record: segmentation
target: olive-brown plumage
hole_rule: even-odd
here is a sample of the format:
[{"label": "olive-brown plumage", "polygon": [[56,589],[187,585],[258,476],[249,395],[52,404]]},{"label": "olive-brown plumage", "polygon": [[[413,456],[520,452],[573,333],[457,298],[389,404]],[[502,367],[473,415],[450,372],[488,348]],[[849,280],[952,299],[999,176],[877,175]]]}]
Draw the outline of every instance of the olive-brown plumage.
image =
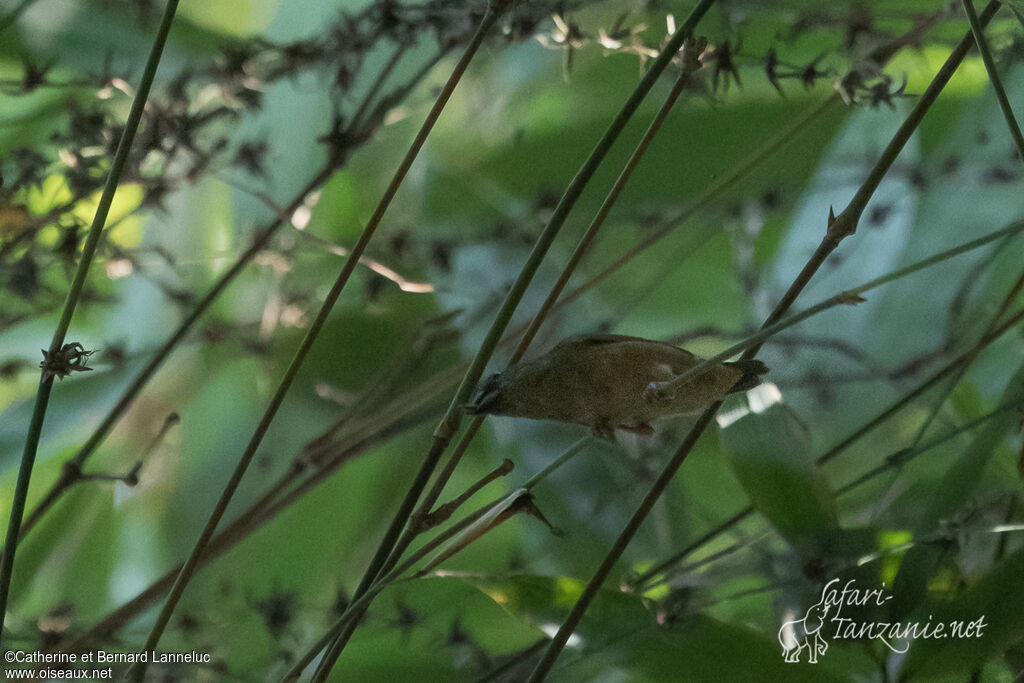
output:
[{"label": "olive-brown plumage", "polygon": [[614,428],[620,428],[640,433],[651,433],[651,420],[679,415],[699,413],[728,394],[757,386],[768,369],[761,361],[742,361],[718,364],[688,381],[668,397],[652,400],[649,385],[671,380],[702,361],[691,353],[667,343],[620,335],[601,334],[576,336],[565,339],[544,355],[532,361],[515,365],[488,379],[468,409],[472,413],[554,420],[589,425],[595,435],[607,439],[614,439]]}]

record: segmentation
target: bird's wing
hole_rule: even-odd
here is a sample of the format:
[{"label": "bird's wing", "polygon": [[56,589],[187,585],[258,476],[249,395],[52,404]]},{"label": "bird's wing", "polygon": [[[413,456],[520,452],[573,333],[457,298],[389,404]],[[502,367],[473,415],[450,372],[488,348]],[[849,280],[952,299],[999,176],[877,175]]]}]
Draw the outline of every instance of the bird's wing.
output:
[{"label": "bird's wing", "polygon": [[572,345],[590,346],[630,341],[646,341],[640,338],[631,336],[611,334],[582,334],[568,337],[555,346],[557,347]]},{"label": "bird's wing", "polygon": [[586,346],[595,346],[607,344],[630,342],[638,342],[648,344],[655,344],[665,346],[674,350],[689,354],[687,351],[669,343],[632,336],[612,334],[582,334],[569,337],[557,344],[555,348],[571,345]]},{"label": "bird's wing", "polygon": [[[551,353],[571,354],[574,358],[582,355],[600,354],[603,358],[610,354],[621,362],[628,358],[633,362],[643,362],[662,365],[673,375],[687,370],[698,360],[695,355],[686,350],[668,343],[633,336],[609,334],[585,334],[567,338],[553,349]],[[672,377],[661,377],[657,371],[651,371],[663,381]]]}]

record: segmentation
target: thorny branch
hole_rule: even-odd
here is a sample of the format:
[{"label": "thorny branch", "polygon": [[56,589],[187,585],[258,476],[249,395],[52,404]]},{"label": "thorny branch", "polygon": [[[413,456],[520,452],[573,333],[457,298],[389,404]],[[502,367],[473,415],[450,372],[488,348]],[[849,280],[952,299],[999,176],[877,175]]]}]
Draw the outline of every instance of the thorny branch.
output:
[{"label": "thorny branch", "polygon": [[[908,140],[966,55],[973,38],[969,33],[961,40],[884,151],[878,161],[845,210],[837,217],[830,211],[825,237],[762,326],[769,327],[783,318],[817,271],[842,240],[854,234],[861,215],[878,186]],[[721,406],[719,401],[704,412],[650,489],[623,530],[554,637],[529,678],[532,683],[537,683],[545,679],[591,602],[647,516]],[[983,10],[979,23],[984,26],[998,9],[1001,3],[993,1]],[[750,359],[756,356],[761,344],[746,350],[740,358]]]}]

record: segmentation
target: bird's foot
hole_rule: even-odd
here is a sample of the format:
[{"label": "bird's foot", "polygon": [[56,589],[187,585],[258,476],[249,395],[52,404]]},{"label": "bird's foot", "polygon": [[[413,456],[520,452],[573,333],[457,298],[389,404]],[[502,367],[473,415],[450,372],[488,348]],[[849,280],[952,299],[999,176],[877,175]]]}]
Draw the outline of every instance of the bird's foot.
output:
[{"label": "bird's foot", "polygon": [[675,395],[674,391],[664,389],[664,383],[656,382],[652,382],[647,385],[643,392],[643,397],[646,402],[657,405],[665,405],[672,401]]},{"label": "bird's foot", "polygon": [[591,432],[594,437],[612,442],[616,442],[614,427],[608,419],[600,419],[593,424]]},{"label": "bird's foot", "polygon": [[642,435],[650,435],[654,433],[654,430],[650,423],[646,422],[635,422],[637,423],[624,424],[620,424],[618,428],[634,433]]}]

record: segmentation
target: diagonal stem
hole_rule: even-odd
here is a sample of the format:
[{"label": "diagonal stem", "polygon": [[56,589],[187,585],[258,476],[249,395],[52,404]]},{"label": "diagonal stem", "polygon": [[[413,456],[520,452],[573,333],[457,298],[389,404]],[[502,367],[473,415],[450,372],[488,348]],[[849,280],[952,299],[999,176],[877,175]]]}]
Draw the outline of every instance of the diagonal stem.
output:
[{"label": "diagonal stem", "polygon": [[425,544],[397,566],[383,572],[384,576],[372,584],[362,597],[354,600],[321,638],[309,648],[305,654],[296,661],[281,680],[288,682],[297,680],[302,671],[313,661],[318,653],[324,648],[356,618],[356,614],[362,614],[376,595],[410,569],[415,564],[446,542],[482,518],[489,512],[502,505],[512,496],[518,497],[523,491],[528,492],[554,471],[561,467],[578,454],[590,443],[590,437],[584,437],[573,444],[547,466],[532,476],[514,492],[481,507],[447,528]]},{"label": "diagonal stem", "polygon": [[[77,452],[68,462],[63,472],[80,468],[100,445],[174,349],[187,335],[195,324],[241,272],[269,243],[278,230],[288,223],[295,211],[304,204],[308,196],[323,186],[345,162],[349,150],[336,149],[331,152],[327,161],[308,183],[295,194],[293,199],[264,226],[256,230],[252,244],[243,252],[183,320],[174,332],[133,379],[112,408]],[[388,75],[403,51],[399,49],[378,76],[376,86],[364,99],[359,108],[364,114],[360,120],[353,119],[345,130],[345,136],[353,141],[367,139],[366,127],[382,118],[381,112],[367,110],[370,101]],[[73,481],[62,473],[28,516],[23,526],[22,535],[27,534],[62,496]],[[443,48],[402,86],[388,100],[393,101],[400,99],[425,77],[431,68],[443,57],[447,50]]]},{"label": "diagonal stem", "polygon": [[[843,239],[855,232],[859,218],[874,192],[909,138],[967,53],[972,38],[969,33],[961,40],[908,117],[901,126],[847,208],[839,217],[831,217],[825,238],[765,322],[765,328],[781,320],[831,252],[835,250]],[[703,413],[654,483],[595,573],[547,648],[531,675],[529,683],[538,683],[545,679],[586,610],[656,502],[715,415],[722,402],[717,402]],[[1001,5],[994,0],[984,9],[982,21],[986,23]],[[741,358],[752,359],[759,349],[759,345],[748,348]]]},{"label": "diagonal stem", "polygon": [[[463,407],[468,400],[536,272],[581,194],[630,119],[662,73],[691,34],[694,27],[715,1],[702,0],[667,42],[647,72],[603,135],[566,189],[502,305],[434,434],[434,441],[418,474],[363,576],[354,596],[359,597],[372,583],[385,565],[442,455],[461,425]],[[334,642],[323,659],[314,680],[323,681],[360,621],[356,617]]]},{"label": "diagonal stem", "polygon": [[[944,390],[934,402],[933,406],[927,418],[921,424],[912,443],[916,444],[921,441],[936,418],[949,395],[969,369],[975,358],[982,349],[976,346],[973,354],[969,355],[946,384]],[[1005,296],[996,313],[991,319],[985,331],[985,336],[990,335],[1000,322],[1000,320],[1016,299],[1024,287],[1024,271],[1022,271],[1017,280]]]},{"label": "diagonal stem", "polygon": [[965,11],[976,43],[980,52],[990,81],[992,85],[1002,112],[1021,159],[1024,160],[1024,136],[1016,119],[996,67],[995,61],[983,31],[984,27],[975,10],[972,0],[962,0]]},{"label": "diagonal stem", "polygon": [[[878,287],[929,267],[942,261],[982,246],[1001,238],[1015,235],[1024,229],[1024,222],[1018,222],[979,238],[927,258],[829,298],[805,310],[762,328],[750,337],[703,361],[669,381],[662,383],[658,389],[667,392],[677,390],[702,373],[742,351],[746,354],[751,348],[759,348],[772,336],[812,316],[836,306],[854,304],[860,300],[860,295]],[[1005,299],[992,323],[993,327],[1024,285],[1024,273]]]},{"label": "diagonal stem", "polygon": [[[91,227],[83,246],[83,250],[48,352],[52,355],[62,347],[104,227],[133,143],[178,5],[178,0],[168,0],[160,25],[144,69],[138,91],[134,99],[95,213]],[[0,566],[0,625],[6,616],[10,586],[21,525],[26,505],[29,484],[54,377],[44,371],[40,383],[30,423],[13,499],[4,552]]]},{"label": "diagonal stem", "polygon": [[649,490],[598,568],[593,579],[588,582],[567,618],[552,639],[529,679],[530,683],[543,681],[553,666],[569,638],[597,593],[656,502],[674,477],[675,473],[712,419],[721,403],[717,402],[700,416],[680,447]]},{"label": "diagonal stem", "polygon": [[836,93],[809,110],[780,134],[771,139],[767,144],[740,163],[732,173],[709,187],[690,203],[664,222],[665,226],[660,228],[602,270],[568,293],[557,305],[562,306],[572,301],[607,278],[630,262],[641,253],[652,247],[666,237],[680,225],[708,206],[725,192],[735,186],[761,164],[803,132],[817,119],[842,100]]},{"label": "diagonal stem", "polygon": [[[880,413],[836,444],[816,459],[816,464],[820,466],[830,461],[936,385],[946,377],[963,367],[981,351],[1024,319],[1024,309],[994,329],[975,345],[952,360],[915,388],[884,409]],[[638,586],[646,584],[654,577],[685,558],[723,533],[734,527],[754,513],[753,506],[747,506],[728,519],[720,523],[684,548],[632,579],[631,584]]]},{"label": "diagonal stem", "polygon": [[[154,650],[217,527],[298,372],[362,255],[376,231],[386,211],[476,51],[481,44],[487,28],[496,21],[496,15],[489,9],[477,32],[441,92],[394,175],[326,298],[313,322],[307,331],[217,503],[176,580],[143,647],[144,652]],[[127,677],[135,681],[142,681],[148,664],[141,662],[129,669]]]},{"label": "diagonal stem", "polygon": [[[699,55],[703,52],[706,41],[688,41],[683,47],[683,65],[681,71],[668,95],[612,187],[585,233],[578,243],[558,279],[549,292],[544,302],[535,314],[508,362],[508,366],[515,365],[525,354],[540,328],[555,305],[568,282],[590,247],[632,175],[684,90],[693,73],[700,68]],[[396,563],[418,533],[419,521],[425,519],[441,494],[471,442],[486,419],[486,414],[474,418],[431,488],[424,497],[385,566],[385,571]]]},{"label": "diagonal stem", "polygon": [[[225,272],[185,318],[174,332],[133,379],[115,404],[85,442],[68,462],[69,466],[80,468],[102,443],[112,429],[171,353],[189,333],[194,325],[254,257],[265,248],[279,227],[287,222],[292,213],[301,206],[308,195],[326,182],[334,172],[334,164],[327,164],[270,223],[263,227],[254,241],[236,260],[229,270]],[[58,501],[71,483],[63,473],[29,515],[25,524],[25,532],[31,530],[54,504]]]}]

